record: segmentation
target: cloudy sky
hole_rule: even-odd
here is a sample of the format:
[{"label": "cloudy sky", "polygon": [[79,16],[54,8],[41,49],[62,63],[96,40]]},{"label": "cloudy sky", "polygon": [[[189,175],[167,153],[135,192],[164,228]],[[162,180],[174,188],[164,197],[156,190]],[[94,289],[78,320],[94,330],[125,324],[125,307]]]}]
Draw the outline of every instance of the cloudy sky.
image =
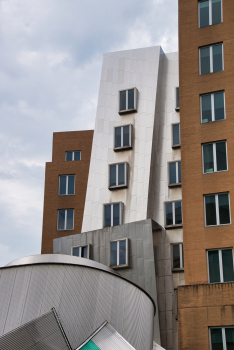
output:
[{"label": "cloudy sky", "polygon": [[52,132],[57,131],[92,129],[94,124],[103,52],[114,51],[156,45],[161,45],[165,52],[178,51],[177,26],[177,0],[0,0],[0,156],[0,266],[20,257],[40,253],[42,222],[45,162],[51,160]]}]

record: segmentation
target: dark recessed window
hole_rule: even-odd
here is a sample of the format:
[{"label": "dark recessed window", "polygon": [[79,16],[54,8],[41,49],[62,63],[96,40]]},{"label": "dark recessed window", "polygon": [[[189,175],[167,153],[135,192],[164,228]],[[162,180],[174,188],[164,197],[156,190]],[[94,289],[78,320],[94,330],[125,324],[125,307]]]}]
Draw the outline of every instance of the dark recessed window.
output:
[{"label": "dark recessed window", "polygon": [[131,142],[132,130],[132,125],[124,125],[126,126],[122,126],[116,127],[114,129],[114,150],[119,150],[128,148],[132,148]]},{"label": "dark recessed window", "polygon": [[175,148],[180,146],[180,124],[178,123],[176,124],[172,124],[172,148],[175,147]]},{"label": "dark recessed window", "polygon": [[169,165],[169,185],[177,185],[181,184],[181,162],[179,161],[177,162],[170,162]]},{"label": "dark recessed window", "polygon": [[227,158],[226,141],[222,141],[220,142],[205,144],[202,146],[203,152],[203,172],[206,173],[210,173],[219,171],[223,171],[227,170]]},{"label": "dark recessed window", "polygon": [[122,240],[114,241],[110,242],[110,266],[113,267],[124,267],[128,266],[128,239],[120,239]]},{"label": "dark recessed window", "polygon": [[104,205],[104,227],[107,227],[121,225],[122,223],[122,203],[115,203],[111,204],[108,204]]},{"label": "dark recessed window", "polygon": [[206,226],[210,226],[221,225],[230,224],[230,217],[229,198],[229,194],[227,193],[221,193],[223,194],[218,194],[208,195],[204,196],[205,200],[205,220]]},{"label": "dark recessed window", "polygon": [[86,246],[82,246],[72,247],[72,255],[75,256],[89,259],[89,245],[84,245]]},{"label": "dark recessed window", "polygon": [[176,87],[176,110],[179,110],[180,106],[179,101],[179,87]]},{"label": "dark recessed window", "polygon": [[68,151],[66,152],[65,153],[65,160],[68,161],[76,161],[81,160],[81,151]]},{"label": "dark recessed window", "polygon": [[201,122],[204,123],[221,120],[225,119],[225,108],[224,95],[224,91],[220,91],[222,92],[218,92],[210,94],[201,95]]},{"label": "dark recessed window", "polygon": [[138,111],[137,110],[137,91],[136,87],[131,89],[119,91],[119,113],[134,112]]},{"label": "dark recessed window", "polygon": [[198,4],[199,8],[199,28],[220,23],[222,22],[222,1],[220,0],[202,0],[201,2],[200,0]]},{"label": "dark recessed window", "polygon": [[60,209],[62,210],[58,210],[58,216],[57,229],[60,230],[73,230],[74,228],[74,209]]},{"label": "dark recessed window", "polygon": [[208,254],[208,267],[209,279],[209,283],[230,282],[234,281],[233,257],[233,252],[232,248],[228,249],[225,249],[211,250],[207,252]]},{"label": "dark recessed window", "polygon": [[118,163],[120,164],[109,165],[109,189],[119,188],[123,188],[127,187],[127,163]]},{"label": "dark recessed window", "polygon": [[165,226],[177,226],[177,225],[181,226],[182,224],[182,202],[180,201],[177,201],[173,202],[165,203]]},{"label": "dark recessed window", "polygon": [[234,328],[232,327],[214,327],[210,328],[210,336],[211,346],[211,350],[230,350],[234,349]]},{"label": "dark recessed window", "polygon": [[75,193],[75,175],[60,175],[59,178],[59,195],[74,195]]},{"label": "dark recessed window", "polygon": [[172,244],[172,268],[175,269],[183,269],[184,267],[183,249],[183,244],[181,243],[177,244]]},{"label": "dark recessed window", "polygon": [[200,75],[204,75],[205,74],[218,72],[223,70],[223,44],[221,43],[219,44],[213,45],[205,47],[203,47],[199,49],[200,61]]}]

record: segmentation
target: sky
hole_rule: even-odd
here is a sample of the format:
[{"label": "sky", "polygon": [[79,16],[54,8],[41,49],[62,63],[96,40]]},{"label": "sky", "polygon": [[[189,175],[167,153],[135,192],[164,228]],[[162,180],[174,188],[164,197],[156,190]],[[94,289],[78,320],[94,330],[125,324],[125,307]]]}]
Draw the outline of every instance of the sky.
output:
[{"label": "sky", "polygon": [[43,210],[45,163],[51,161],[53,132],[93,129],[95,118],[103,53],[107,52],[161,45],[165,53],[178,51],[178,0],[0,0],[0,175],[0,267],[15,259],[29,255],[40,254]]}]

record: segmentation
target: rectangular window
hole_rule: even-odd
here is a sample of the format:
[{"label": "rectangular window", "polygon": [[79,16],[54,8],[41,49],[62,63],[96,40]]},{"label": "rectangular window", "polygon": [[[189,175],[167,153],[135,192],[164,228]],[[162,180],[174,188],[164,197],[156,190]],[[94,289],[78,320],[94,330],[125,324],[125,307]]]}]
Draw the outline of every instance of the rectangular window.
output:
[{"label": "rectangular window", "polygon": [[75,175],[60,175],[59,178],[59,195],[74,195],[75,193]]},{"label": "rectangular window", "polygon": [[127,149],[132,148],[132,125],[126,125],[122,126],[116,127],[114,129],[114,150],[117,151],[124,149],[124,150]]},{"label": "rectangular window", "polygon": [[136,112],[137,110],[137,89],[135,88],[131,88],[133,89],[119,91],[119,114],[121,114],[129,112]]},{"label": "rectangular window", "polygon": [[223,70],[223,44],[221,43],[219,44],[213,45],[205,47],[199,48],[200,64],[200,75],[204,75],[205,74],[218,72]]},{"label": "rectangular window", "polygon": [[105,204],[104,207],[104,227],[108,227],[120,225],[122,224],[122,203],[120,202],[121,203]]},{"label": "rectangular window", "polygon": [[183,248],[183,244],[181,243],[177,244],[172,244],[172,268],[173,270],[182,269],[184,268]]},{"label": "rectangular window", "polygon": [[233,250],[234,249],[230,248],[229,249],[225,249],[211,250],[207,251],[208,257],[208,267],[209,283],[231,282],[233,282],[234,280],[233,258]]},{"label": "rectangular window", "polygon": [[76,161],[81,160],[81,151],[68,151],[66,152],[65,153],[65,160],[68,161]]},{"label": "rectangular window", "polygon": [[178,111],[180,109],[179,98],[179,87],[176,87],[176,110]]},{"label": "rectangular window", "polygon": [[179,161],[177,162],[170,162],[169,165],[169,187],[172,186],[170,187],[181,185],[181,162]]},{"label": "rectangular window", "polygon": [[211,143],[202,145],[203,153],[203,173],[210,173],[227,170],[227,156],[226,141],[220,141],[222,142]]},{"label": "rectangular window", "polygon": [[127,267],[128,265],[128,239],[120,239],[122,240],[118,240],[110,242],[110,262],[109,266],[113,268],[120,267]]},{"label": "rectangular window", "polygon": [[230,350],[234,349],[234,327],[219,327],[221,328],[216,327],[212,327],[211,329],[210,327],[210,334],[211,350]]},{"label": "rectangular window", "polygon": [[178,123],[176,124],[172,124],[172,148],[175,148],[180,147],[180,124]]},{"label": "rectangular window", "polygon": [[85,246],[80,246],[72,247],[72,255],[75,256],[84,258],[89,259],[90,249],[90,245],[83,245]]},{"label": "rectangular window", "polygon": [[128,164],[126,163],[121,163],[117,164],[109,165],[109,189],[127,188],[127,172]]},{"label": "rectangular window", "polygon": [[58,210],[58,217],[57,230],[73,230],[74,228],[74,209],[60,209],[62,210]]},{"label": "rectangular window", "polygon": [[222,0],[201,0],[203,1],[199,1],[198,5],[199,9],[199,28],[220,23],[222,22]]},{"label": "rectangular window", "polygon": [[181,226],[182,224],[182,202],[180,201],[175,201],[177,202],[173,202],[165,203],[165,227],[175,226]]},{"label": "rectangular window", "polygon": [[221,120],[225,119],[225,106],[224,91],[220,91],[222,92],[218,92],[209,94],[202,95],[200,96],[201,112],[201,122],[204,123]]},{"label": "rectangular window", "polygon": [[205,222],[206,226],[210,226],[221,225],[230,224],[230,217],[229,198],[229,194],[227,193],[221,193],[223,194],[218,194],[208,195],[204,196],[205,204]]}]

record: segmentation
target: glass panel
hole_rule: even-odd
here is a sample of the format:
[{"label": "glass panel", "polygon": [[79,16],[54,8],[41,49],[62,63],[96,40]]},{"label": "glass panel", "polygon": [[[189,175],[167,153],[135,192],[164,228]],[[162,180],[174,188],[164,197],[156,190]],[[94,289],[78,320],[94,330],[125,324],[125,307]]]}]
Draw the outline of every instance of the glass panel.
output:
[{"label": "glass panel", "polygon": [[66,229],[73,229],[73,220],[74,222],[73,218],[74,214],[74,210],[72,209],[68,209],[67,212],[67,225]]},{"label": "glass panel", "polygon": [[234,328],[225,328],[226,340],[227,350],[233,350],[234,348]]},{"label": "glass panel", "polygon": [[130,126],[124,126],[123,129],[123,146],[130,146],[130,131],[129,133]]},{"label": "glass panel", "polygon": [[228,194],[221,194],[223,195],[218,195],[219,207],[220,224],[228,224],[230,223],[229,206],[229,199]]},{"label": "glass panel", "polygon": [[205,196],[206,215],[206,225],[208,226],[212,225],[216,225],[216,214],[215,199],[215,195],[210,195],[212,196]]},{"label": "glass panel", "polygon": [[223,71],[223,66],[222,49],[222,44],[218,44],[220,45],[216,45],[212,46],[213,52],[213,72]]},{"label": "glass panel", "polygon": [[214,328],[210,330],[211,332],[211,338],[212,350],[223,350],[222,332],[222,329],[220,328]]},{"label": "glass panel", "polygon": [[173,145],[179,145],[180,143],[180,124],[174,124],[173,126],[172,124],[173,130]]},{"label": "glass panel", "polygon": [[80,252],[80,247],[74,247],[73,250],[73,256],[75,256],[79,257],[80,255],[79,256]]},{"label": "glass panel", "polygon": [[120,224],[120,204],[113,204],[113,226],[116,226]]},{"label": "glass panel", "polygon": [[75,192],[75,175],[69,175],[68,178],[68,195],[73,195]]},{"label": "glass panel", "polygon": [[178,162],[178,182],[181,183],[181,162]]},{"label": "glass panel", "polygon": [[221,0],[212,0],[212,22],[213,26],[215,24],[221,23],[221,7],[222,5]]},{"label": "glass panel", "polygon": [[176,107],[179,108],[179,87],[177,87],[176,90]]},{"label": "glass panel", "polygon": [[169,163],[169,184],[175,184],[176,182],[176,162],[172,162],[174,163]]},{"label": "glass panel", "polygon": [[128,90],[128,109],[134,109],[134,89],[130,89],[132,90]]},{"label": "glass panel", "polygon": [[66,152],[66,161],[72,161],[72,153],[74,152]]},{"label": "glass panel", "polygon": [[124,91],[120,91],[120,111],[126,110],[126,90]]},{"label": "glass panel", "polygon": [[210,47],[200,48],[200,71],[201,75],[207,74],[210,73]]},{"label": "glass panel", "polygon": [[121,147],[121,127],[116,127],[115,130],[115,148]]},{"label": "glass panel", "polygon": [[117,264],[117,242],[111,242],[110,245],[110,265],[112,266],[116,266]]},{"label": "glass panel", "polygon": [[225,141],[223,142],[216,143],[216,151],[217,167],[217,171],[220,171],[227,170],[227,166],[226,151],[226,143]]},{"label": "glass panel", "polygon": [[172,207],[172,203],[166,203],[166,225],[173,225],[173,220]]},{"label": "glass panel", "polygon": [[110,186],[114,186],[118,185],[116,183],[116,165],[111,165],[110,168]]},{"label": "glass panel", "polygon": [[184,258],[183,247],[183,243],[182,245],[182,268],[184,268]]},{"label": "glass panel", "polygon": [[119,164],[118,167],[118,185],[124,185],[125,183],[125,164],[123,163],[121,164]]},{"label": "glass panel", "polygon": [[173,245],[173,268],[180,268],[180,247],[178,243],[177,245]]},{"label": "glass panel", "polygon": [[76,161],[81,160],[81,152],[79,151],[75,151],[74,154],[74,160]]},{"label": "glass panel", "polygon": [[202,110],[202,123],[211,122],[212,120],[212,116],[211,99],[211,95],[209,94],[210,95],[205,95],[201,96]]},{"label": "glass panel", "polygon": [[59,176],[59,195],[66,195],[66,176]]},{"label": "glass panel", "polygon": [[222,253],[223,271],[224,282],[229,282],[234,281],[233,261],[233,258],[232,249],[226,249],[221,251]]},{"label": "glass panel", "polygon": [[119,265],[123,265],[126,264],[126,240],[121,240],[123,241],[119,241]]},{"label": "glass panel", "polygon": [[215,121],[224,119],[224,92],[214,93],[214,103],[215,117]]},{"label": "glass panel", "polygon": [[104,227],[110,227],[111,225],[111,205],[105,205],[104,208]]},{"label": "glass panel", "polygon": [[83,246],[85,247],[81,247],[81,257],[84,258],[88,258],[88,246]]},{"label": "glass panel", "polygon": [[204,27],[209,25],[209,0],[204,1],[200,2],[199,3],[199,8],[200,24],[200,28]]},{"label": "glass panel", "polygon": [[204,173],[209,173],[214,172],[213,152],[213,144],[207,144],[203,145],[203,157]]},{"label": "glass panel", "polygon": [[216,283],[220,282],[220,273],[219,258],[219,254],[218,250],[214,251],[209,251],[208,253],[209,271],[209,275],[210,283]]},{"label": "glass panel", "polygon": [[175,202],[175,224],[181,224],[182,222],[182,208],[181,206],[182,202]]},{"label": "glass panel", "polygon": [[64,230],[65,224],[65,210],[59,210],[58,213],[58,230]]}]

